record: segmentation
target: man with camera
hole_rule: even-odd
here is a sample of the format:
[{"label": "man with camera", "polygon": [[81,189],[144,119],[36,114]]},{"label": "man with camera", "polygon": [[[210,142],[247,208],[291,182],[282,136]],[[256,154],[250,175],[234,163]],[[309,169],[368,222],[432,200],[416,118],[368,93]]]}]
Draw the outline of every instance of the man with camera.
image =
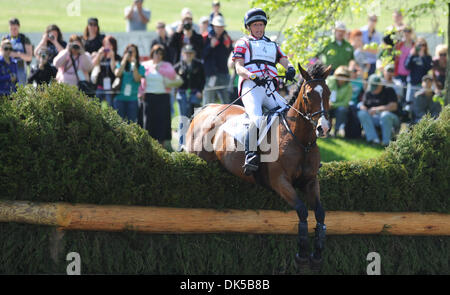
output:
[{"label": "man with camera", "polygon": [[49,83],[52,79],[56,77],[57,70],[49,62],[49,56],[45,48],[42,48],[37,57],[39,63],[33,66],[32,65],[30,72],[30,76],[28,79],[28,84],[33,84],[40,85],[45,83]]},{"label": "man with camera", "polygon": [[188,9],[183,9],[182,14],[182,18],[181,22],[178,26],[176,31],[171,37],[169,42],[169,46],[172,50],[173,53],[172,64],[178,63],[181,59],[181,51],[184,46],[188,44],[192,45],[196,53],[196,58],[202,60],[203,42],[203,37],[194,30],[193,23],[193,17],[192,12]]},{"label": "man with camera", "polygon": [[17,62],[11,55],[13,48],[11,43],[8,39],[4,39],[1,41],[0,54],[0,97],[5,96],[9,96],[11,93],[16,92],[17,74]]},{"label": "man with camera", "polygon": [[13,50],[10,55],[10,57],[15,58],[17,62],[18,71],[17,74],[18,83],[21,85],[25,85],[27,81],[27,63],[30,63],[32,60],[32,46],[30,40],[24,35],[19,32],[20,28],[20,21],[16,18],[12,18],[9,22],[10,30],[10,34],[6,35],[6,39],[10,40]]},{"label": "man with camera", "polygon": [[125,18],[127,21],[127,25],[126,32],[137,31],[147,31],[147,23],[150,21],[151,11],[143,8],[143,0],[134,0],[132,5],[125,8]]}]

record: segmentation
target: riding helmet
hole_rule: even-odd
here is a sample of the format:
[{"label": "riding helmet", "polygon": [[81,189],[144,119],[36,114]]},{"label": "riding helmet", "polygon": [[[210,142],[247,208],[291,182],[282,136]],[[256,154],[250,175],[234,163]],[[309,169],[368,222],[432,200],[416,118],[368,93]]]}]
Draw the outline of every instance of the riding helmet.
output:
[{"label": "riding helmet", "polygon": [[251,8],[246,14],[244,18],[244,22],[246,27],[250,25],[252,23],[256,21],[262,21],[266,26],[267,24],[267,16],[265,12],[260,8]]}]

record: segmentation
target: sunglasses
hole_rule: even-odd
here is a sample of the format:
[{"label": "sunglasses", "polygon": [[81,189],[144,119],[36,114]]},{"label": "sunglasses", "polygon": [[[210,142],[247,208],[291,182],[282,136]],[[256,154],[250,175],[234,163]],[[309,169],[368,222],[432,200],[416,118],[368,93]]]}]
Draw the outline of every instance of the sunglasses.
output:
[{"label": "sunglasses", "polygon": [[98,26],[98,24],[96,23],[88,23],[89,26]]},{"label": "sunglasses", "polygon": [[405,33],[411,33],[413,31],[409,30],[404,30]]},{"label": "sunglasses", "polygon": [[441,57],[445,57],[448,55],[446,53],[442,53],[438,55]]},{"label": "sunglasses", "polygon": [[4,47],[3,50],[6,51],[11,51],[14,49],[11,47]]}]

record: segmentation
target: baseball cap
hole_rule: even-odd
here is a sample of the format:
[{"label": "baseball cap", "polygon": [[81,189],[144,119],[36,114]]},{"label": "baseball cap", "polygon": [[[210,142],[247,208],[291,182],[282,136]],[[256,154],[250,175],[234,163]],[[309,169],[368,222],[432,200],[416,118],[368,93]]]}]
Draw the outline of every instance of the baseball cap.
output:
[{"label": "baseball cap", "polygon": [[427,81],[425,80],[429,80],[432,81],[433,79],[430,75],[426,75],[422,77],[422,82]]},{"label": "baseball cap", "polygon": [[192,45],[190,44],[186,44],[188,45],[185,45],[182,49],[183,52],[188,52],[186,53],[191,52],[195,52],[195,51]]},{"label": "baseball cap", "polygon": [[369,77],[368,82],[368,88],[370,92],[373,92],[382,82],[381,77],[376,74],[373,74]]}]

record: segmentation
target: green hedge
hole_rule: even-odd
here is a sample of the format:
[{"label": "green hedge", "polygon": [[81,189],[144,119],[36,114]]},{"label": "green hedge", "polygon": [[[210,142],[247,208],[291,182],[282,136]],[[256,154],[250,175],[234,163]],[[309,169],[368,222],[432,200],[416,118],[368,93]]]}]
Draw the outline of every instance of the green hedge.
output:
[{"label": "green hedge", "polygon": [[[113,109],[102,109],[97,101],[88,100],[73,87],[58,84],[36,90],[29,88],[20,89],[13,99],[0,101],[0,199],[82,203],[167,206],[175,207],[258,209],[291,209],[276,194],[263,188],[246,183],[228,173],[217,163],[207,163],[193,155],[184,153],[168,153],[142,129],[135,124],[125,124]],[[446,107],[438,120],[427,118],[408,132],[399,135],[398,140],[389,147],[380,159],[354,162],[335,162],[324,164],[319,174],[323,204],[326,210],[367,211],[429,211],[449,213],[450,123],[450,107]],[[92,273],[239,273],[294,273],[291,259],[295,249],[295,236],[233,235],[144,235],[129,233],[104,233],[70,232],[64,237],[65,250],[77,248],[82,257],[90,257],[85,270]],[[387,260],[382,266],[385,273],[449,273],[448,255],[449,237],[417,237],[343,236],[329,237],[326,257],[327,263],[321,273],[364,273],[365,257],[371,248],[377,250]],[[27,225],[1,224],[0,240],[9,241],[0,245],[0,273],[47,273],[65,271],[48,262],[48,236],[51,228]],[[120,252],[121,258],[111,261],[97,256],[109,249]]]}]

